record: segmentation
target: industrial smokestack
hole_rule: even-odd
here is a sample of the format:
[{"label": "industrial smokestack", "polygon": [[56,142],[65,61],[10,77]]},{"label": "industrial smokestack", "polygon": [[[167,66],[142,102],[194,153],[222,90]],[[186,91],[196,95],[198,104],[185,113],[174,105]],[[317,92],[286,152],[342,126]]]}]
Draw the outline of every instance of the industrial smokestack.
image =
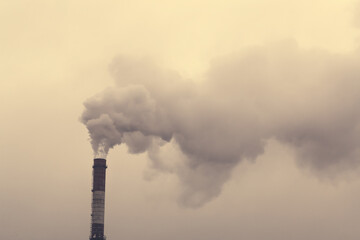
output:
[{"label": "industrial smokestack", "polygon": [[105,240],[106,238],[104,235],[104,219],[105,197],[105,189],[106,167],[107,169],[106,163],[106,159],[100,158],[95,158],[93,168],[93,178],[92,199],[92,203],[91,226],[91,231],[90,240]]}]

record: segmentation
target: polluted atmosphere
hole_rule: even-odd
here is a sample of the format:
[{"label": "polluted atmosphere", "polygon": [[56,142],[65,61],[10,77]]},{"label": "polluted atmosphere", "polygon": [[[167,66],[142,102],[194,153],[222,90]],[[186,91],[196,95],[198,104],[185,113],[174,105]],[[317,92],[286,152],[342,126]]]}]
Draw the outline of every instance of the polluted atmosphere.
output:
[{"label": "polluted atmosphere", "polygon": [[276,240],[280,239],[303,240],[359,240],[360,231],[356,224],[360,221],[360,49],[360,0],[327,1],[243,0],[143,1],[73,1],[17,0],[0,2],[1,26],[3,30],[0,80],[0,144],[2,172],[0,176],[0,225],[1,239],[59,240],[64,238],[98,240],[167,240],[220,240]]}]

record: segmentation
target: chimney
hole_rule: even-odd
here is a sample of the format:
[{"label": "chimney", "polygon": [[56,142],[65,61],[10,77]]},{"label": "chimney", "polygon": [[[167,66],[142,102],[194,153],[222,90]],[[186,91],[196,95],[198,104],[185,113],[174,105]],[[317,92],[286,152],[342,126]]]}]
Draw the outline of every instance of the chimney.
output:
[{"label": "chimney", "polygon": [[104,235],[104,219],[105,197],[105,187],[106,167],[107,169],[106,163],[106,159],[100,158],[95,158],[93,168],[93,179],[92,198],[92,202],[91,225],[91,231],[90,240],[105,240],[106,238]]}]

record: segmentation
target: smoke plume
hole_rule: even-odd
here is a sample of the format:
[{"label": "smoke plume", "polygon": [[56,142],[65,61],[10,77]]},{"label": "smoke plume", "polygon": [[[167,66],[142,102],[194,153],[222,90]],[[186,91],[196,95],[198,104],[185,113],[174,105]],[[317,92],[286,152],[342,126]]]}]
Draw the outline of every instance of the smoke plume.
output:
[{"label": "smoke plume", "polygon": [[[128,146],[130,153],[148,152],[154,168],[176,174],[182,184],[182,191],[179,198],[179,204],[190,207],[199,207],[220,194],[222,186],[230,178],[231,170],[242,160],[254,160],[264,152],[264,147],[269,139],[274,139],[294,149],[298,163],[315,171],[334,173],[355,167],[360,158],[360,56],[358,52],[347,55],[337,55],[317,50],[300,50],[294,42],[284,43],[249,49],[241,53],[219,58],[213,61],[204,81],[191,81],[183,78],[175,72],[162,69],[150,61],[133,59],[121,56],[115,59],[109,68],[115,80],[115,86],[107,89],[84,102],[85,110],[81,119],[89,131],[92,146],[95,154],[107,153],[114,146],[124,143]],[[161,155],[161,149],[170,144],[176,145],[181,161],[175,163],[170,159],[164,159]]]}]

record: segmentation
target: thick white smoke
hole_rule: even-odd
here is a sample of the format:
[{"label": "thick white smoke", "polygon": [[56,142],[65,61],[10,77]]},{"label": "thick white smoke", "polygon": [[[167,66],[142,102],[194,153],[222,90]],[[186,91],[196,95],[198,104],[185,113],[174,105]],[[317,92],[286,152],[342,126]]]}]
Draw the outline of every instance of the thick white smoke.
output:
[{"label": "thick white smoke", "polygon": [[[253,160],[263,153],[267,140],[275,139],[294,148],[300,165],[306,166],[319,172],[335,172],[356,166],[360,159],[360,54],[344,55],[334,55],[321,51],[305,51],[298,48],[293,42],[264,47],[254,48],[245,52],[215,60],[207,74],[206,81],[194,82],[182,78],[177,73],[164,70],[145,60],[136,60],[123,57],[116,58],[110,67],[115,81],[115,86],[107,89],[86,101],[81,121],[87,126],[95,154],[108,150],[118,144],[125,143],[129,148],[130,153],[148,152],[155,168],[177,174],[183,187],[179,202],[185,206],[194,207],[200,206],[220,194],[222,186],[229,178],[232,170],[239,162],[245,159]],[[159,153],[161,146],[170,142],[177,145],[183,156],[183,161],[178,164],[166,164],[172,159],[162,159]]]}]

